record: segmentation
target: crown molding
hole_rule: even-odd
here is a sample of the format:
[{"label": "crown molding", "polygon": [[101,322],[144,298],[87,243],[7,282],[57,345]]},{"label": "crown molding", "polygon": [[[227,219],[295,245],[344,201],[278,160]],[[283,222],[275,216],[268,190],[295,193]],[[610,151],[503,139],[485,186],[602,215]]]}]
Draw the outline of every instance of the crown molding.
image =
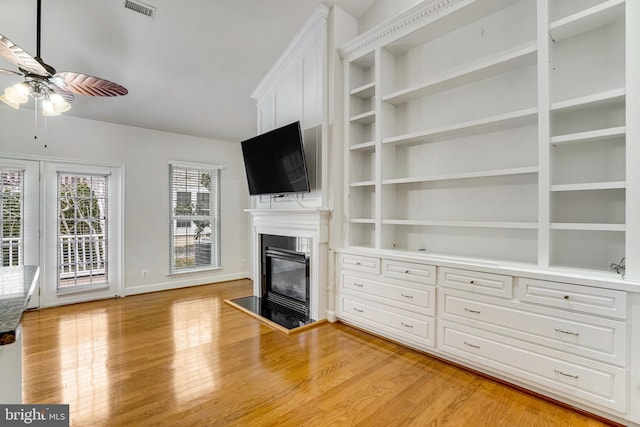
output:
[{"label": "crown molding", "polygon": [[341,59],[345,58],[358,57],[371,51],[381,44],[385,44],[412,32],[421,27],[431,22],[454,9],[460,8],[476,2],[478,0],[436,0],[434,1],[421,3],[390,19],[362,34],[338,49]]}]

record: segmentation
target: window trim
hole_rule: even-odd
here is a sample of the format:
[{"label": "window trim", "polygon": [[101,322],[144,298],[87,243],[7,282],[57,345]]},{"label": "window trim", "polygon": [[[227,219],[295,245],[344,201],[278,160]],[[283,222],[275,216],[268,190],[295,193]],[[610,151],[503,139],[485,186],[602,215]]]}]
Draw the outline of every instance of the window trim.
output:
[{"label": "window trim", "polygon": [[[216,164],[210,164],[175,161],[168,161],[168,185],[169,225],[169,263],[167,276],[173,276],[210,271],[222,270],[221,249],[221,183],[223,166]],[[212,229],[212,242],[211,251],[218,251],[218,265],[213,265],[213,256],[211,259],[211,264],[203,266],[199,266],[175,268],[174,239],[173,233],[174,227],[174,222],[186,219],[190,221],[199,220],[207,220],[216,226]],[[209,215],[175,215],[173,211],[174,203],[173,178],[173,171],[175,168],[217,173],[217,185],[214,191],[210,190],[209,195]],[[213,238],[214,232],[217,238]],[[210,196],[215,193],[215,197]],[[213,204],[217,201],[217,205]]]}]

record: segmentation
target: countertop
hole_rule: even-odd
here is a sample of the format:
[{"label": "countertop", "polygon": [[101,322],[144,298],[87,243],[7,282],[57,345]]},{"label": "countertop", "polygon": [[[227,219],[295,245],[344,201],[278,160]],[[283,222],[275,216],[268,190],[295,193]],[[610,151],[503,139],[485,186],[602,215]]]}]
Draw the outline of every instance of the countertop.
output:
[{"label": "countertop", "polygon": [[0,267],[0,345],[13,344],[16,340],[16,332],[23,314],[27,306],[28,302],[36,287],[39,273],[39,268],[36,266],[17,266],[15,267]]}]

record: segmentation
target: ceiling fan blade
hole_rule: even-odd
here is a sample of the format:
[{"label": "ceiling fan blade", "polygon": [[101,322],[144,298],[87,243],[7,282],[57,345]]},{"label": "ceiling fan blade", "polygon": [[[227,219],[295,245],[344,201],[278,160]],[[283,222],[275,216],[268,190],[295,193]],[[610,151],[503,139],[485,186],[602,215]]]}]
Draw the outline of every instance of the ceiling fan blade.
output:
[{"label": "ceiling fan blade", "polygon": [[68,90],[76,94],[91,96],[103,96],[107,97],[116,96],[123,96],[128,94],[128,90],[124,87],[115,83],[101,78],[95,77],[80,73],[70,72],[62,72],[57,74],[54,76],[63,78]]},{"label": "ceiling fan blade", "polygon": [[22,74],[14,71],[4,69],[0,69],[0,74],[5,75],[15,75],[22,76]]},{"label": "ceiling fan blade", "polygon": [[12,41],[0,34],[0,55],[23,70],[36,75],[45,76],[50,76],[49,72],[34,58],[32,57],[21,48],[13,43]]}]

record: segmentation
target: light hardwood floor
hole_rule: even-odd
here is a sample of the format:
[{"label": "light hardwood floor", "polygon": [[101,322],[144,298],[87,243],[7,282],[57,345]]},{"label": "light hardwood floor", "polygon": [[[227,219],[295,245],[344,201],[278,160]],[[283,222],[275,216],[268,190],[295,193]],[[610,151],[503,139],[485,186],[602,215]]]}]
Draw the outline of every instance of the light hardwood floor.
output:
[{"label": "light hardwood floor", "polygon": [[24,402],[29,403],[69,403],[72,425],[85,426],[156,425],[179,426],[222,425],[349,426],[603,426],[598,421],[395,344],[340,324],[326,324],[294,336],[287,336],[264,325],[250,316],[226,304],[223,300],[251,294],[251,281],[243,280],[42,310],[26,313],[23,320],[24,342]]}]

